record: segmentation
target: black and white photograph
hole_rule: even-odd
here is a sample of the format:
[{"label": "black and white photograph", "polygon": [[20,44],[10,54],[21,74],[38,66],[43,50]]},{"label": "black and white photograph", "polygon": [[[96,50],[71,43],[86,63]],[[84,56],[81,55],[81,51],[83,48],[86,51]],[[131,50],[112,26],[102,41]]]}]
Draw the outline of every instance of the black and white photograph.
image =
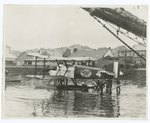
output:
[{"label": "black and white photograph", "polygon": [[148,5],[64,5],[24,4],[3,4],[3,60],[2,67],[3,71],[2,92],[2,119],[71,119],[108,119],[148,120],[148,100],[147,96],[148,92],[147,79],[147,53],[147,36],[148,14]]}]

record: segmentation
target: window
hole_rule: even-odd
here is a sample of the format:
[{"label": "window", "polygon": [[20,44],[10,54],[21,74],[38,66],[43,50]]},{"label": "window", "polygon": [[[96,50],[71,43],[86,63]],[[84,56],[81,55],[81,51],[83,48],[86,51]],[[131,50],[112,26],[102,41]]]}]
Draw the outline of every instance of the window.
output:
[{"label": "window", "polygon": [[137,54],[135,52],[133,56],[136,57],[137,57]]},{"label": "window", "polygon": [[28,61],[28,65],[32,65],[32,61]]},{"label": "window", "polygon": [[127,56],[131,56],[131,52],[127,52]]},{"label": "window", "polygon": [[142,53],[145,57],[146,55],[146,51],[143,51]]}]

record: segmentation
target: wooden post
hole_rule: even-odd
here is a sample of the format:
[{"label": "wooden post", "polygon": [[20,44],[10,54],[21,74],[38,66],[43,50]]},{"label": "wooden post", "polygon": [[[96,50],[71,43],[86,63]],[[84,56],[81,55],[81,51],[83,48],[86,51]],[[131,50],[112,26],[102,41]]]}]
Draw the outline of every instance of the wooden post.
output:
[{"label": "wooden post", "polygon": [[37,57],[35,57],[35,77],[37,74]]},{"label": "wooden post", "polygon": [[77,83],[76,78],[71,78],[71,79],[75,86],[77,86]]},{"label": "wooden post", "polygon": [[68,86],[68,79],[66,79],[66,86]]},{"label": "wooden post", "polygon": [[44,57],[44,62],[43,69],[44,67],[43,72],[43,79],[45,76],[45,59]]},{"label": "wooden post", "polygon": [[52,80],[54,81],[54,86],[56,86],[57,79],[56,81],[56,79]]}]

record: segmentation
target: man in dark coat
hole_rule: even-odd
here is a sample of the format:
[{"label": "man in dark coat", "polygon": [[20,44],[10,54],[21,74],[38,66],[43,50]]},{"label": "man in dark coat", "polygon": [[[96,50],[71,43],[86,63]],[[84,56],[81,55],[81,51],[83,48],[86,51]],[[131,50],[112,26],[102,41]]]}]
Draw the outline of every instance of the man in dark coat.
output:
[{"label": "man in dark coat", "polygon": [[103,90],[104,86],[103,80],[99,80],[98,78],[97,84],[98,88],[98,93],[100,91],[101,96],[103,94]]}]

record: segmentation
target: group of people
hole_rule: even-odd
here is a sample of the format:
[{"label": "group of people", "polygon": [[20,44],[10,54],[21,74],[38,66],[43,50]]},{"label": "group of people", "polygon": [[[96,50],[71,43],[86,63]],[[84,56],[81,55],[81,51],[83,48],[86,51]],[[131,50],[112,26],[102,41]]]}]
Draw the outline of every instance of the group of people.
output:
[{"label": "group of people", "polygon": [[93,86],[99,93],[100,91],[101,96],[103,94],[103,90],[105,86],[106,88],[106,92],[109,92],[111,95],[112,81],[111,79],[102,80],[98,79],[98,80],[95,85],[93,81]]},{"label": "group of people", "polygon": [[[100,91],[101,96],[103,94],[103,90],[105,86],[106,88],[106,92],[110,94],[112,94],[112,81],[114,81],[110,78],[106,78],[108,79],[102,80],[98,79],[97,83],[96,84],[93,80],[93,86],[99,93]],[[116,89],[117,94],[120,94],[120,89],[121,91],[120,87],[120,83],[119,79],[114,80],[116,81],[116,86],[117,84]]]},{"label": "group of people", "polygon": [[[103,90],[105,86],[106,88],[106,93],[112,94],[112,82],[113,82],[112,78],[109,78],[108,76],[108,78],[104,80],[105,79],[101,79],[101,81],[99,78],[97,82],[93,81],[92,85],[94,89],[98,91],[99,93],[100,91],[101,96],[103,94]],[[120,87],[120,83],[122,83],[118,80],[120,79],[115,79],[116,85],[116,90],[117,94],[120,94],[120,89],[121,91]],[[82,91],[87,92],[88,91],[88,87],[83,81],[82,83]]]}]

